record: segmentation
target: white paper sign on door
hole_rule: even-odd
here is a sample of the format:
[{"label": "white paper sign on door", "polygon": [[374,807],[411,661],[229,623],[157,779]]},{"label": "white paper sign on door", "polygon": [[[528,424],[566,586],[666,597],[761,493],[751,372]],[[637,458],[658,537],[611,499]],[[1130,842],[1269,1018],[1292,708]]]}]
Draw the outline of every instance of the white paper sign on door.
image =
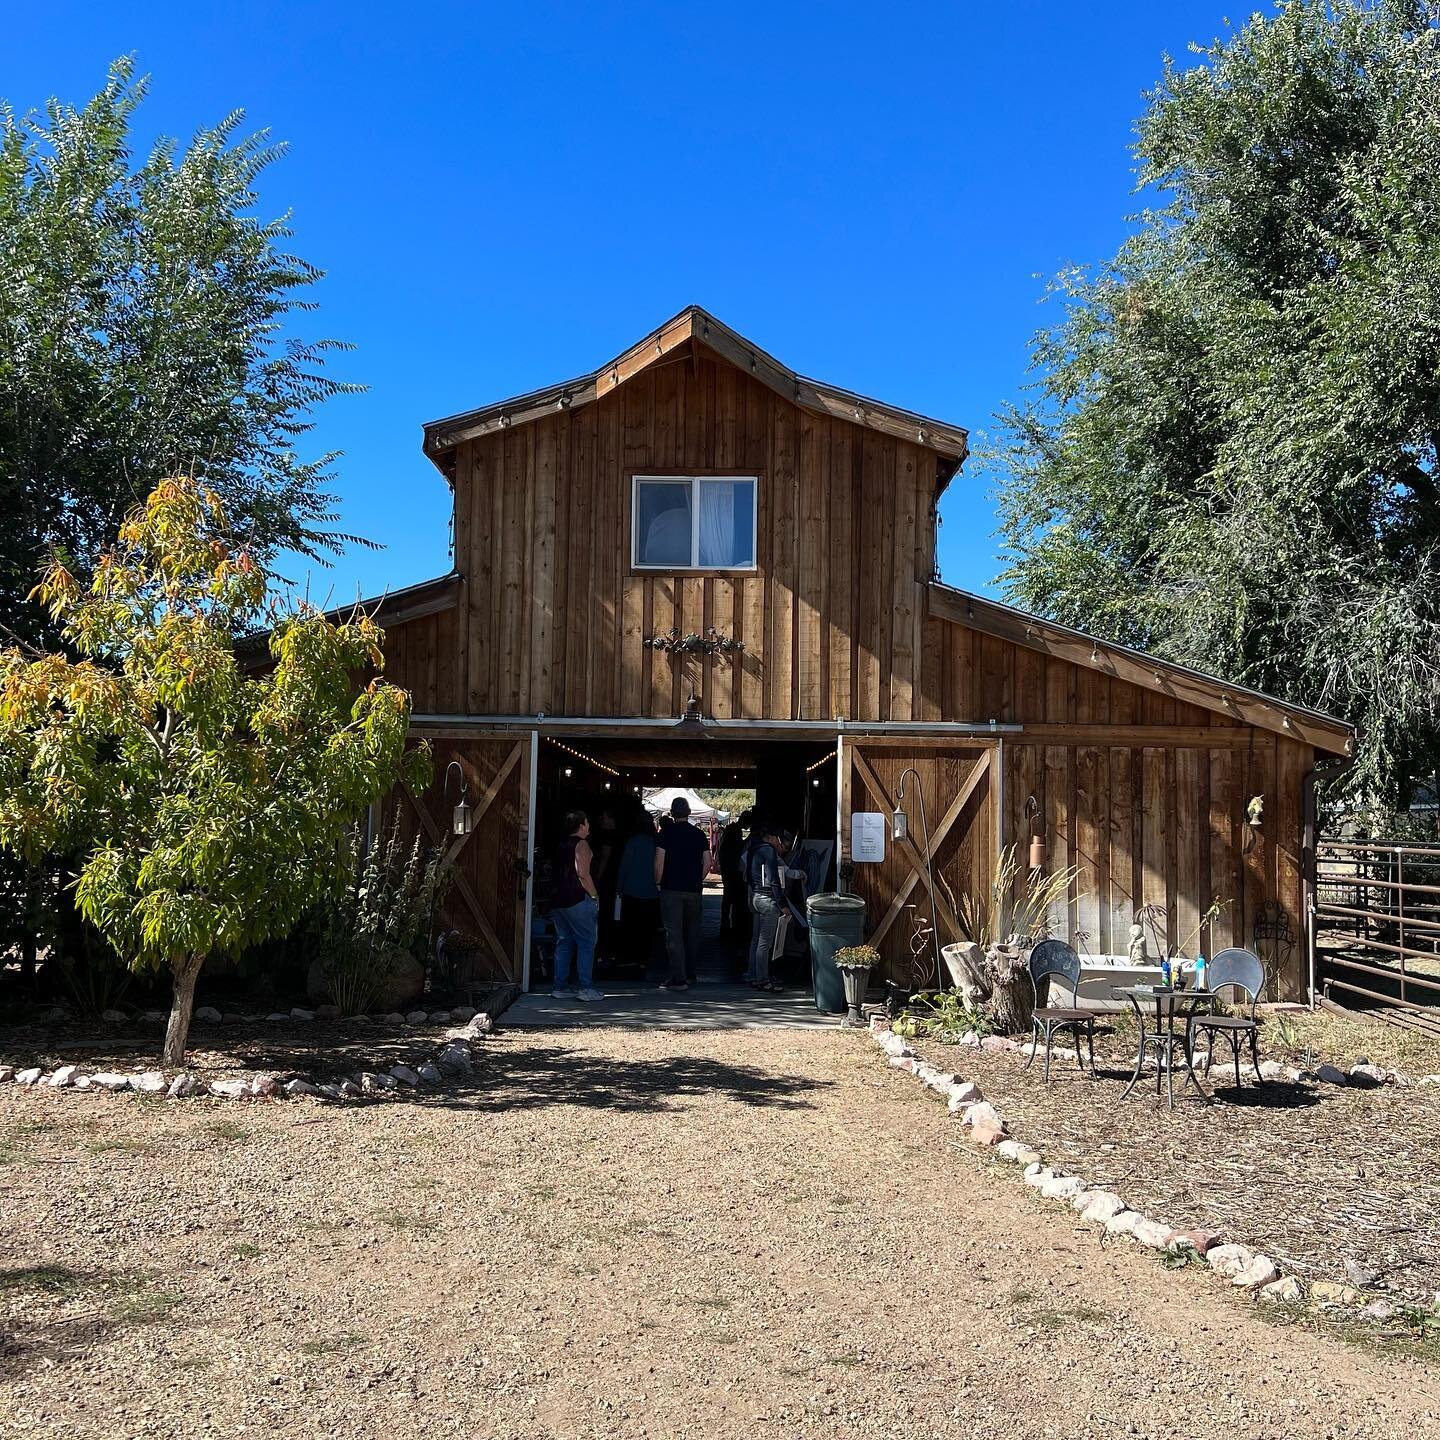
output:
[{"label": "white paper sign on door", "polygon": [[856,863],[881,862],[885,857],[885,844],[888,819],[883,812],[854,812],[852,816],[850,842],[850,859]]}]

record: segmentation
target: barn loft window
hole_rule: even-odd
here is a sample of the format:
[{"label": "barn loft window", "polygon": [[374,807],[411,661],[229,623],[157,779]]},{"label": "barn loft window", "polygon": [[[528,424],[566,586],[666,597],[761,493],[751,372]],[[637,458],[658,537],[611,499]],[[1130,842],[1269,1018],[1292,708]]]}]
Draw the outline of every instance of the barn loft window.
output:
[{"label": "barn loft window", "polygon": [[635,476],[632,500],[632,560],[634,568],[660,570],[754,570],[756,561],[756,476]]}]

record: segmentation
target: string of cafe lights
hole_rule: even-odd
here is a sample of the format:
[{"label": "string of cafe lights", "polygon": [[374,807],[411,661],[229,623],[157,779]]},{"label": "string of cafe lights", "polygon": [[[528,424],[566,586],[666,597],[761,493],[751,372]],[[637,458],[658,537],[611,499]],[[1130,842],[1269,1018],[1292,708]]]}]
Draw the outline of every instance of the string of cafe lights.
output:
[{"label": "string of cafe lights", "polygon": [[812,774],[835,761],[837,757],[838,751],[833,750],[806,768],[806,774]]},{"label": "string of cafe lights", "polygon": [[547,742],[573,758],[589,765],[610,777],[619,778],[620,772],[616,769],[550,736],[545,736]]}]

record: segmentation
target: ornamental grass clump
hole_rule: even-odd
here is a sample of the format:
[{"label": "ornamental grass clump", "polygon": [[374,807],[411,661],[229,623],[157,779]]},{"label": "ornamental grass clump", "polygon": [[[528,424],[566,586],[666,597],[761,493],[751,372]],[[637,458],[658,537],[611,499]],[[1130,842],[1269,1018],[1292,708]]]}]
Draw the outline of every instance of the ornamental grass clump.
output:
[{"label": "ornamental grass clump", "polygon": [[1045,874],[1021,866],[1016,845],[1009,845],[997,854],[988,889],[978,894],[960,895],[957,915],[964,938],[988,950],[996,945],[1034,942],[1048,934],[1051,909],[1073,903],[1068,896],[1080,873],[1076,867],[1064,867]]},{"label": "ornamental grass clump", "polygon": [[[338,624],[308,605],[267,605],[269,575],[232,533],[215,494],[191,478],[164,480],[129,517],[85,584],[56,556],[35,592],[63,637],[66,653],[0,650],[0,845],[33,862],[48,855],[73,855],[76,905],[133,971],[168,969],[174,998],[162,1054],[166,1065],[182,1064],[199,973],[206,959],[286,934],[303,914],[346,885],[348,829],[399,779],[424,787],[429,752],[406,748],[410,703],[407,693],[377,677],[357,687],[353,677],[383,670],[382,631],[360,610]],[[240,667],[234,640],[264,616],[269,627],[270,667],[261,674]]]},{"label": "ornamental grass clump", "polygon": [[987,891],[960,896],[958,921],[968,945],[947,947],[945,952],[967,1004],[982,1011],[991,1028],[1003,1034],[1028,1030],[1035,997],[1026,964],[1031,947],[1050,933],[1053,915],[1066,912],[1079,898],[1077,867],[1064,867],[1048,873],[1023,867],[1014,844],[998,852]]},{"label": "ornamental grass clump", "polygon": [[362,862],[360,827],[353,828],[346,851],[351,883],[321,906],[319,955],[329,994],[344,1015],[361,1014],[368,1010],[390,972],[397,955],[408,954],[424,960],[435,912],[449,877],[439,848],[424,846],[418,833],[408,847],[402,839],[398,809],[389,831],[376,836]]}]

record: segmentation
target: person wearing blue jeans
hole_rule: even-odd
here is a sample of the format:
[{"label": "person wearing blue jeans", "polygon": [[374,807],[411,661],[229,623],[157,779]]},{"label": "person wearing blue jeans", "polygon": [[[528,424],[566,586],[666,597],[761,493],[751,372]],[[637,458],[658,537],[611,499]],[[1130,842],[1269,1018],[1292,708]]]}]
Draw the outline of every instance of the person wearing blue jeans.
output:
[{"label": "person wearing blue jeans", "polygon": [[[592,852],[587,837],[590,829],[587,815],[576,810],[566,816],[567,836],[556,850],[551,917],[557,931],[553,999],[603,1000],[605,995],[593,986],[593,969],[599,917],[598,891],[591,873]],[[572,959],[575,967],[578,990],[569,983]]]},{"label": "person wearing blue jeans", "polygon": [[755,989],[779,993],[784,988],[772,978],[771,965],[776,955],[783,955],[789,918],[785,894],[788,873],[781,858],[784,847],[780,826],[761,821],[755,828],[755,840],[747,853],[746,864],[751,911],[754,918],[747,979]]}]

